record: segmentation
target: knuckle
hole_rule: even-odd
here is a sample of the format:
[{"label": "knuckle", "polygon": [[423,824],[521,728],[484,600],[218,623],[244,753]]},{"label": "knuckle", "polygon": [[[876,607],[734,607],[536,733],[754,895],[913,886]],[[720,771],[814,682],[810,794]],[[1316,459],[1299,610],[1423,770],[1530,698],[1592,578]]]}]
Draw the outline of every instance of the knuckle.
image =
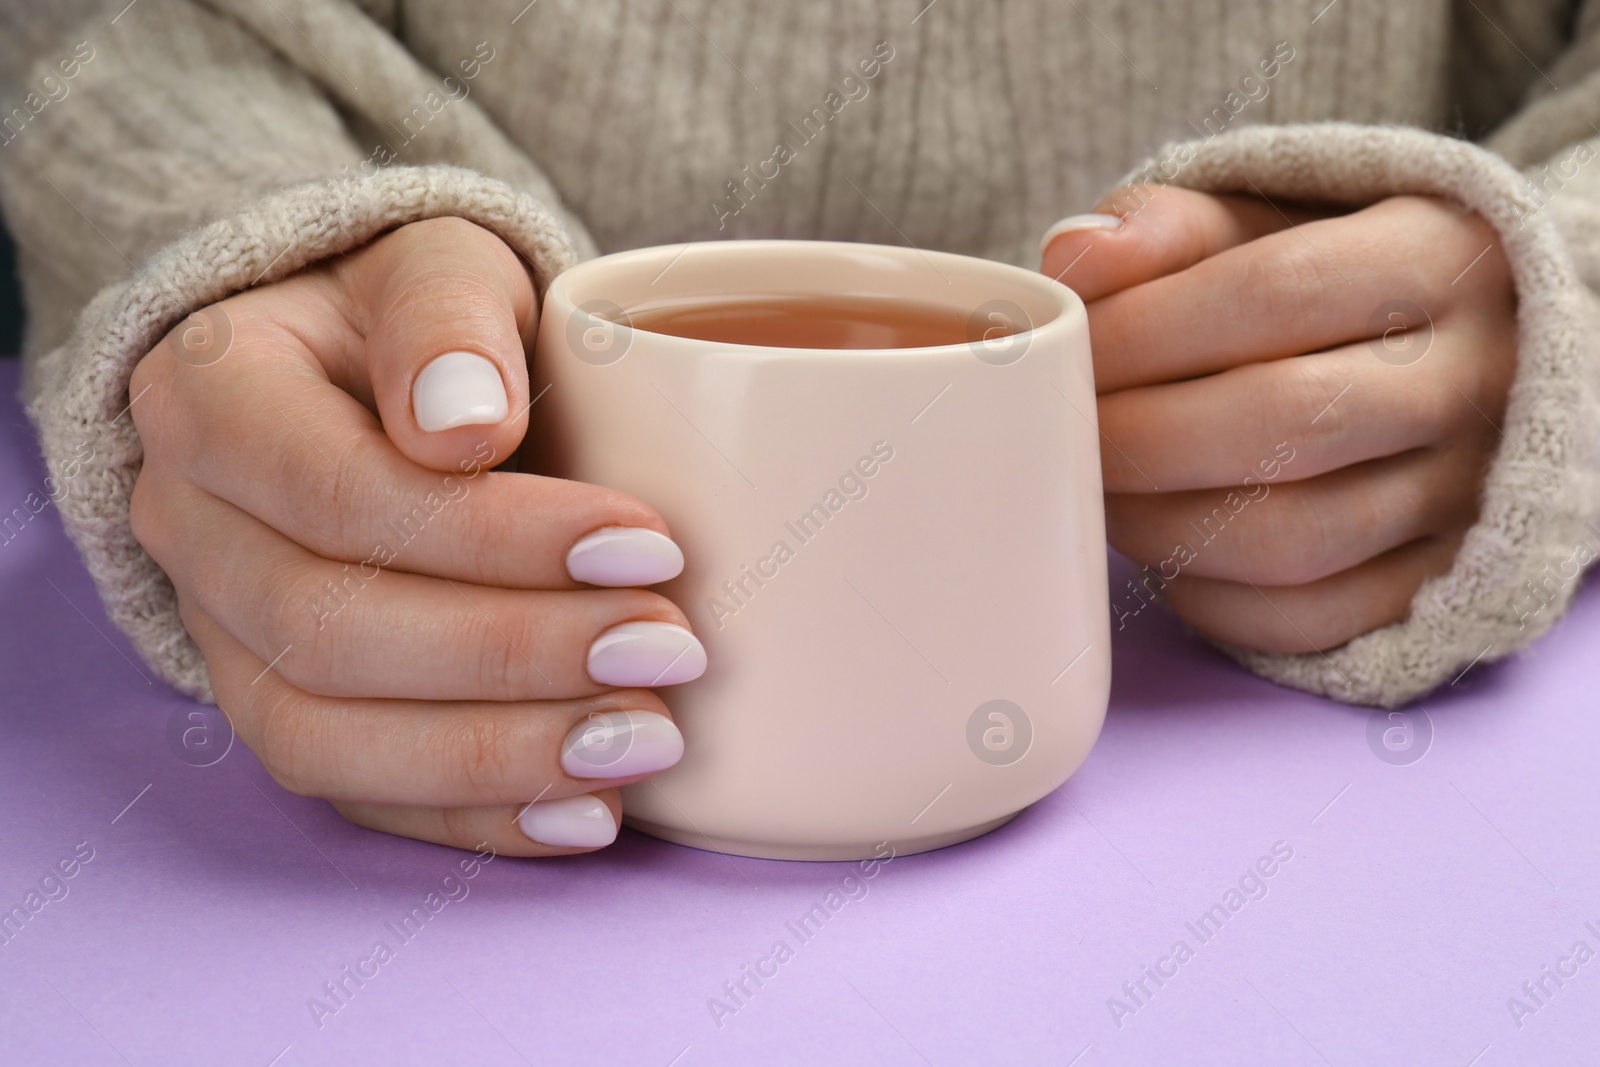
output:
[{"label": "knuckle", "polygon": [[1261,301],[1261,307],[1253,313],[1270,322],[1300,321],[1307,313],[1317,310],[1331,271],[1325,262],[1311,250],[1285,242],[1278,242],[1267,248],[1252,251],[1244,262],[1242,283],[1237,290],[1240,300]]},{"label": "knuckle", "polygon": [[[185,630],[200,648],[209,668],[213,668],[211,647],[203,628],[199,623],[199,609],[192,598],[180,590],[177,595],[177,607],[179,619]],[[228,678],[219,677],[217,671],[211,669],[214,695],[220,705],[225,700]]]},{"label": "knuckle", "polygon": [[163,357],[158,347],[140,359],[133,369],[126,398],[129,402],[128,416],[139,437],[148,461],[152,454],[159,454],[172,435],[187,422],[185,417],[175,417],[176,413],[172,410],[174,386],[170,365],[174,361]]},{"label": "knuckle", "polygon": [[1510,268],[1496,228],[1481,215],[1436,197],[1402,196],[1387,204],[1393,214],[1404,213],[1406,224],[1403,232],[1411,235],[1415,256],[1408,258],[1416,290],[1457,305],[1479,303],[1488,294],[1509,291]]},{"label": "knuckle", "polygon": [[1458,237],[1456,243],[1461,254],[1475,256],[1488,249],[1478,267],[1489,267],[1484,272],[1484,278],[1492,278],[1496,275],[1495,267],[1506,263],[1498,231],[1487,219],[1475,212],[1469,212],[1458,219]]},{"label": "knuckle", "polygon": [[1284,494],[1276,521],[1255,547],[1254,557],[1261,561],[1263,583],[1276,586],[1301,586],[1318,580],[1334,572],[1335,547],[1330,537],[1330,525],[1325,510],[1320,503],[1320,494],[1313,489],[1294,487],[1295,491]]},{"label": "knuckle", "polygon": [[519,570],[518,552],[525,541],[525,515],[538,512],[511,508],[468,504],[458,509],[451,518],[452,552],[459,565],[474,574],[478,583],[491,586],[516,587]]},{"label": "knuckle", "polygon": [[1167,257],[1169,261],[1181,264],[1197,263],[1220,250],[1222,233],[1232,229],[1224,199],[1207,193],[1175,187],[1163,206],[1163,221],[1167,222]]},{"label": "knuckle", "polygon": [[1429,441],[1438,441],[1452,435],[1457,428],[1467,425],[1469,416],[1475,419],[1480,418],[1472,403],[1462,403],[1461,395],[1445,383],[1428,383],[1407,392],[1404,402],[1406,406],[1405,417]]},{"label": "knuckle", "polygon": [[[128,391],[130,398],[163,386],[170,375],[169,361],[159,357],[161,348],[166,342],[162,341],[138,360],[131,372]],[[135,418],[136,424],[140,415],[135,404],[135,409],[131,413]]]},{"label": "knuckle", "polygon": [[1294,413],[1296,424],[1304,426],[1307,437],[1324,440],[1341,436],[1348,428],[1344,423],[1349,407],[1350,394],[1346,392],[1339,403],[1329,404],[1353,383],[1343,363],[1311,357],[1276,361],[1262,368],[1261,372],[1267,375],[1269,383],[1267,400],[1273,410]]},{"label": "knuckle", "polygon": [[1193,517],[1190,526],[1208,532],[1226,533],[1226,541],[1219,541],[1220,562],[1227,561],[1218,577],[1270,586],[1297,586],[1322,576],[1328,545],[1314,506],[1307,507],[1307,498],[1315,494],[1293,484],[1273,488],[1268,495],[1250,503],[1237,488],[1208,500],[1208,509]]},{"label": "knuckle", "polygon": [[305,606],[310,600],[314,587],[314,578],[305,574],[303,568],[295,565],[281,565],[262,568],[262,577],[257,590],[257,615],[263,622],[266,636],[284,638],[300,636]]},{"label": "knuckle", "polygon": [[474,833],[474,822],[471,809],[462,807],[447,807],[439,810],[440,827],[446,840],[459,844],[482,839],[480,835]]},{"label": "knuckle", "polygon": [[1440,198],[1405,198],[1405,202],[1421,204],[1431,210],[1430,224],[1437,245],[1474,257],[1487,246],[1499,246],[1499,232],[1483,215],[1441,199]]},{"label": "knuckle", "polygon": [[[307,494],[308,502],[321,505],[311,509],[307,517],[328,545],[344,543],[351,535],[360,532],[361,520],[374,514],[381,499],[381,484],[373,477],[351,477],[348,472],[381,472],[387,467],[389,444],[380,445],[376,435],[364,431],[351,434],[326,461],[313,453],[303,456],[306,471],[299,476],[303,480],[320,481],[325,487],[322,500]],[[322,470],[317,472],[316,465],[320,460]],[[329,463],[338,467],[330,470]]]},{"label": "knuckle", "polygon": [[1210,245],[1207,219],[1197,212],[1184,212],[1178,214],[1166,239],[1163,260],[1171,263],[1182,264],[1199,263],[1204,257]]},{"label": "knuckle", "polygon": [[489,699],[504,700],[526,699],[530,695],[538,695],[545,686],[547,672],[538,666],[538,651],[541,645],[538,622],[530,619],[503,619],[497,622],[475,611],[472,616],[474,641],[478,649],[478,686]]},{"label": "knuckle", "polygon": [[1470,477],[1456,477],[1455,457],[1447,455],[1431,461],[1434,471],[1448,472],[1442,477],[1412,476],[1392,477],[1384,488],[1382,502],[1374,502],[1374,510],[1381,508],[1388,516],[1387,525],[1401,533],[1406,540],[1447,524],[1448,519],[1474,509],[1477,487]]},{"label": "knuckle", "polygon": [[168,509],[162,506],[157,482],[148,469],[144,469],[136,478],[129,504],[129,525],[134,537],[150,556],[158,562],[169,554],[166,537]]},{"label": "knuckle", "polygon": [[274,780],[289,792],[303,796],[315,795],[317,790],[316,755],[328,747],[317,734],[319,718],[311,706],[312,698],[289,685],[278,683],[255,698],[250,718],[255,736],[250,746]]},{"label": "knuckle", "polygon": [[478,797],[481,803],[496,797],[500,784],[510,779],[518,759],[515,748],[519,732],[513,722],[503,716],[491,715],[487,717],[466,717],[450,727],[439,750],[445,761],[444,775],[456,789]]},{"label": "knuckle", "polygon": [[319,605],[328,595],[325,578],[316,571],[295,561],[260,567],[261,576],[255,593],[257,617],[261,638],[270,650],[269,656],[292,646],[294,654],[284,656],[275,669],[287,681],[302,688],[321,691],[337,676],[337,664],[332,661],[332,653],[337,647],[321,624],[324,619],[318,612]]},{"label": "knuckle", "polygon": [[[351,434],[337,454],[319,455],[308,448],[291,447],[282,451],[272,480],[283,489],[278,495],[279,505],[287,511],[286,528],[293,531],[292,541],[326,558],[336,558],[352,544],[365,544],[371,531],[364,527],[378,512],[379,489],[371,484],[372,478],[350,478],[348,471],[382,470],[383,457],[373,456],[375,445],[366,433]],[[337,464],[337,473],[329,464]]]},{"label": "knuckle", "polygon": [[340,817],[353,825],[381,830],[381,820],[377,815],[382,809],[376,805],[364,802],[353,802],[330,798],[329,805]]},{"label": "knuckle", "polygon": [[259,324],[237,318],[224,356],[207,353],[205,366],[190,366],[173,353],[170,337],[141,359],[130,382],[131,416],[148,449],[151,442],[172,449],[179,449],[185,461],[203,461],[211,454],[231,454],[230,442],[252,440],[251,428],[269,428],[265,415],[282,420],[268,404],[264,414],[253,412],[253,405],[242,411],[230,383],[250,368],[260,366],[276,355],[276,348],[263,336],[258,336]]}]

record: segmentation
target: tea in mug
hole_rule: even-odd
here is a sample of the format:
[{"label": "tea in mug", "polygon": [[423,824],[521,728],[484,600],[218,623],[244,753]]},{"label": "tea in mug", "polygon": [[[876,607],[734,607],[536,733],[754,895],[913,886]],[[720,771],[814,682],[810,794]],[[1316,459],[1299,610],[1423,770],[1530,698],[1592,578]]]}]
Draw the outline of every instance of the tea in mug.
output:
[{"label": "tea in mug", "polygon": [[953,305],[876,296],[752,296],[711,301],[683,300],[640,307],[628,313],[632,328],[708,342],[775,347],[819,349],[899,349],[964,344],[969,342],[969,312]]}]

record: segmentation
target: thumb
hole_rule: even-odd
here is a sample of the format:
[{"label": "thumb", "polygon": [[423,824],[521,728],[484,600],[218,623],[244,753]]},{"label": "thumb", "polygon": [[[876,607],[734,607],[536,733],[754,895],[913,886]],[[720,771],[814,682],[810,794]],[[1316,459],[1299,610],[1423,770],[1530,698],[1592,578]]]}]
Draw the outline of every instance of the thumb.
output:
[{"label": "thumb", "polygon": [[401,452],[420,466],[449,471],[468,458],[482,459],[483,444],[493,448],[491,465],[513,454],[523,437],[528,419],[527,347],[531,345],[537,322],[537,302],[531,274],[517,255],[493,233],[460,218],[439,218],[403,226],[374,246],[361,287],[369,310],[365,363],[384,432]]},{"label": "thumb", "polygon": [[1275,204],[1259,197],[1208,194],[1173,186],[1135,185],[1118,188],[1101,201],[1094,214],[1067,216],[1046,230],[1041,241],[1041,271],[1071,287],[1086,303],[1187,268],[1223,251],[1326,214],[1295,205]]}]

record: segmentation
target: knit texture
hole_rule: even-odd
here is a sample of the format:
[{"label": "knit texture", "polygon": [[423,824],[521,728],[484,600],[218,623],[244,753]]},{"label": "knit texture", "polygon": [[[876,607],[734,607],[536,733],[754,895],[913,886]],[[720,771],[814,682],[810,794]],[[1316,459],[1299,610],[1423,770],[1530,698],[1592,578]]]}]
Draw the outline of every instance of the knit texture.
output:
[{"label": "knit texture", "polygon": [[[60,510],[116,622],[163,677],[191,695],[209,696],[204,664],[177,617],[171,585],[129,533],[126,508],[143,456],[128,413],[130,369],[175,324],[212,301],[355,247],[394,225],[455,214],[497,231],[545,277],[598,251],[690,240],[771,236],[906,243],[1036,266],[1037,235],[1057,217],[1084,211],[1158,146],[1190,137],[1193,158],[1160,179],[1196,188],[1365,203],[1400,192],[1447,196],[1493,221],[1510,255],[1519,295],[1519,368],[1481,513],[1451,571],[1420,590],[1407,620],[1320,654],[1281,657],[1230,649],[1252,671],[1338,699],[1395,705],[1524,645],[1558,618],[1577,582],[1557,574],[1582,538],[1598,549],[1595,428],[1600,419],[1594,289],[1600,285],[1600,167],[1572,164],[1574,144],[1600,142],[1600,21],[1593,4],[1556,0],[1249,0],[1211,5],[1189,0],[1006,0],[990,4],[831,0],[782,6],[730,1],[407,0],[55,0],[0,10],[0,205],[17,240],[30,316],[26,393],[52,476],[71,485]],[[768,164],[780,142],[794,154],[775,174]]]}]

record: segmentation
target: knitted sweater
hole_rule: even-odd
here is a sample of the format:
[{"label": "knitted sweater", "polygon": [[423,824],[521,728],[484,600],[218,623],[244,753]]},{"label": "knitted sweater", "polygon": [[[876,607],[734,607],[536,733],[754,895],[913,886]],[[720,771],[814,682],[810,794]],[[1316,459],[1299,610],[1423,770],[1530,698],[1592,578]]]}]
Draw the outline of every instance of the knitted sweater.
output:
[{"label": "knitted sweater", "polygon": [[1600,551],[1600,167],[1590,166],[1600,141],[1600,3],[1574,0],[902,0],[761,4],[753,0],[107,0],[52,0],[0,12],[0,206],[17,241],[30,319],[25,387],[62,516],[116,622],[161,676],[192,696],[210,697],[204,661],[179,621],[172,585],[131,535],[126,514],[142,451],[128,411],[130,369],[178,320],[231,292],[278,279],[408,221],[457,214],[499,233],[546,279],[584,257],[621,248],[690,240],[767,236],[907,243],[1036,266],[1038,234],[1130,175],[1191,188],[1358,204],[1406,193],[1443,195],[1486,216],[1500,232],[1518,288],[1518,369],[1476,522],[1450,571],[1423,585],[1404,620],[1318,654],[1284,655],[1228,650],[1260,675],[1347,701],[1395,705],[1528,643],[1560,617],[1582,567]]}]

